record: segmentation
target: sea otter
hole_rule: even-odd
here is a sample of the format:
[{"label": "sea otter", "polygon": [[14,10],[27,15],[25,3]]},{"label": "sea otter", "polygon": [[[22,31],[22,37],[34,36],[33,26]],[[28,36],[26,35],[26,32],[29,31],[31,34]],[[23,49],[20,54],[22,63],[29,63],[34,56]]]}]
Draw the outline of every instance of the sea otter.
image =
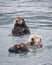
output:
[{"label": "sea otter", "polygon": [[8,51],[11,53],[17,53],[28,52],[29,51],[26,44],[25,43],[21,43],[19,44],[15,44],[14,46],[9,48]]},{"label": "sea otter", "polygon": [[16,17],[14,21],[14,28],[12,30],[12,35],[17,36],[23,35],[30,34],[30,31],[28,27],[25,22],[25,20],[21,17]]},{"label": "sea otter", "polygon": [[8,51],[14,53],[18,53],[25,52],[29,52],[30,50],[28,49],[34,49],[34,50],[38,48],[42,48],[43,44],[42,46],[42,41],[40,36],[38,35],[31,35],[27,43],[22,42],[24,43],[15,44],[12,48],[11,46]]}]

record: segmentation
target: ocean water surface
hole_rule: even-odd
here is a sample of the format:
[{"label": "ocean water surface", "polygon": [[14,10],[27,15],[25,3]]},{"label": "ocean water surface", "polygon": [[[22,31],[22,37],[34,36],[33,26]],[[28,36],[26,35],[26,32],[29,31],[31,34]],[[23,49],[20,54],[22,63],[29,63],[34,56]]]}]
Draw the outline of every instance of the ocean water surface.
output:
[{"label": "ocean water surface", "polygon": [[[0,65],[52,65],[52,0],[0,0]],[[31,34],[37,34],[41,36],[42,38],[42,40],[43,48],[39,49],[37,49],[33,51],[26,53],[16,54],[12,54],[8,52],[8,48],[12,46],[17,43],[23,42],[27,42],[28,40],[28,38]],[[22,36],[24,37],[19,37],[9,36],[10,33],[11,35],[11,31],[13,27],[13,20],[18,16],[22,17],[24,18],[27,25],[28,25],[31,32],[31,33],[30,35]]]}]

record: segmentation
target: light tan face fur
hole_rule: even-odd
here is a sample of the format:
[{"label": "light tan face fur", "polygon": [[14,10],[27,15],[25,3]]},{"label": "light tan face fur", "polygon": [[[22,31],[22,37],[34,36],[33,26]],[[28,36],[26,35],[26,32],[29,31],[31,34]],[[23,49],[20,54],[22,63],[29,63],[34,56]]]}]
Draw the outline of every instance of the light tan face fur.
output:
[{"label": "light tan face fur", "polygon": [[15,21],[14,19],[14,24],[19,23],[17,24],[22,24],[23,22],[23,18],[19,17],[16,17]]},{"label": "light tan face fur", "polygon": [[31,35],[29,39],[29,42],[32,42],[32,40],[30,39],[34,38],[35,44],[36,45],[42,44],[41,43],[41,37],[38,35]]}]

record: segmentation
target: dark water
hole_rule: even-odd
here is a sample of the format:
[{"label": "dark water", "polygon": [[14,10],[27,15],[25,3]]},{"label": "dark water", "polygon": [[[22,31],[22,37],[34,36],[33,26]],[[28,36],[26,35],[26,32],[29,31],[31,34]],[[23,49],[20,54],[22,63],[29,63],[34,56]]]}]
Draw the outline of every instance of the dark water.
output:
[{"label": "dark water", "polygon": [[[0,65],[52,65],[52,0],[0,0]],[[26,23],[29,27],[31,32],[31,34],[37,34],[41,36],[42,36],[42,41],[43,47],[42,49],[38,49],[30,52],[28,53],[16,54],[12,54],[8,53],[8,49],[11,45],[12,46],[17,43],[23,42],[27,42],[28,40],[29,35],[23,36],[25,37],[17,37],[9,36],[9,34],[10,34],[13,27],[13,21],[16,16],[20,16],[24,18],[26,22]]]}]

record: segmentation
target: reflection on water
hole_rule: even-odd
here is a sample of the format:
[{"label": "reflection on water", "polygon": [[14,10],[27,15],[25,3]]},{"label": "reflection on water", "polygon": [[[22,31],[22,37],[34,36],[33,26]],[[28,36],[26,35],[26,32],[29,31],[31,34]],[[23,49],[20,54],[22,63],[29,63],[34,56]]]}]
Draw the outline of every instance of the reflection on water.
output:
[{"label": "reflection on water", "polygon": [[[12,65],[10,64],[15,65],[25,65],[23,64],[28,65],[52,65],[52,0],[18,0],[20,1],[14,0],[7,0],[3,1],[5,0],[0,0],[0,65]],[[8,50],[9,47],[12,46],[17,43],[23,42],[27,42],[29,37],[29,35],[23,36],[24,37],[19,37],[9,36],[11,33],[11,31],[13,27],[13,21],[16,16],[20,16],[24,18],[26,22],[26,23],[29,27],[31,32],[31,34],[37,34],[41,36],[42,37],[42,41],[43,47],[42,49],[30,50],[31,51],[27,53],[15,54],[9,53]]]}]

